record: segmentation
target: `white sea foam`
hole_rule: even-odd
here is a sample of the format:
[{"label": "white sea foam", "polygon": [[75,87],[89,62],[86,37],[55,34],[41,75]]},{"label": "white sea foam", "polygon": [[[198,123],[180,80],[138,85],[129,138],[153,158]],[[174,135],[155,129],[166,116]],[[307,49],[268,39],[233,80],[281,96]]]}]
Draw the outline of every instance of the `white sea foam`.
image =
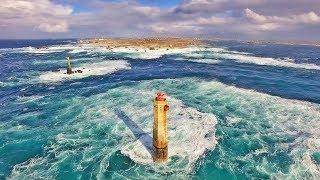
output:
[{"label": "white sea foam", "polygon": [[13,79],[9,78],[7,79],[10,81],[6,81],[4,82],[0,81],[0,87],[11,87],[16,85],[20,83],[19,82],[15,82],[11,81],[12,79],[17,80],[21,80],[17,78],[11,78]]},{"label": "white sea foam", "polygon": [[35,47],[31,47],[13,48],[6,48],[0,49],[0,52],[3,53],[21,53],[40,54],[45,54],[61,52],[67,51],[69,53],[73,54],[81,52],[88,52],[93,51],[96,49],[98,49],[98,47],[91,45],[86,45],[72,44],[69,44],[65,45],[54,45],[37,48]]},{"label": "white sea foam", "polygon": [[[209,82],[196,79],[183,78],[178,80],[161,80],[145,81],[130,87],[123,86],[86,98],[81,97],[51,102],[54,106],[68,102],[69,107],[61,109],[61,113],[56,118],[64,126],[58,129],[59,134],[45,146],[43,155],[33,158],[23,163],[14,166],[11,176],[14,180],[20,177],[29,178],[42,177],[46,179],[58,176],[59,168],[67,163],[77,173],[81,174],[83,170],[94,166],[91,173],[92,177],[103,179],[128,176],[141,179],[150,177],[159,178],[164,174],[171,178],[187,179],[195,161],[204,153],[205,149],[212,150],[216,144],[214,127],[216,120],[211,111],[218,112],[222,122],[219,134],[219,138],[222,143],[229,141],[230,145],[226,147],[220,145],[218,151],[219,157],[214,161],[217,166],[231,172],[259,172],[273,179],[280,179],[309,177],[313,179],[319,179],[320,172],[319,167],[311,158],[311,154],[320,150],[320,137],[318,124],[320,115],[320,105],[296,100],[290,100],[228,85],[217,82]],[[156,165],[152,163],[151,156],[145,146],[150,147],[150,137],[152,133],[153,114],[152,98],[160,85],[175,96],[183,97],[195,108],[187,107],[178,99],[172,96],[168,97],[170,108],[168,116],[169,146],[169,162],[164,165]],[[131,161],[117,161],[112,158],[119,150],[138,163],[130,166]],[[289,167],[288,172],[284,172],[276,163],[291,157],[294,161],[284,165]],[[282,153],[290,156],[283,159]],[[246,166],[237,166],[238,162],[242,163]],[[247,148],[254,148],[244,154]],[[266,141],[263,137],[271,140],[271,142]],[[295,137],[291,142],[286,140]],[[280,152],[279,160],[274,160],[278,156]],[[140,162],[146,166],[139,166]],[[138,128],[131,124],[137,124]],[[246,174],[249,178],[251,174]]]},{"label": "white sea foam", "polygon": [[31,47],[11,49],[8,51],[21,52],[25,52],[39,54],[53,53],[56,52],[68,51],[68,53],[74,54],[84,52],[88,54],[97,53],[118,53],[125,57],[136,59],[156,59],[161,57],[165,55],[176,55],[178,56],[177,60],[182,57],[194,62],[205,63],[211,64],[214,61],[209,61],[210,57],[210,51],[214,60],[217,57],[234,60],[246,63],[250,63],[254,64],[296,68],[314,70],[320,70],[320,66],[315,64],[299,63],[294,63],[294,60],[289,58],[276,59],[274,58],[253,56],[251,53],[234,51],[230,51],[224,48],[218,48],[212,47],[208,48],[200,47],[191,47],[179,49],[160,49],[150,50],[146,48],[132,47],[125,48],[123,47],[114,48],[110,49],[106,47],[87,44],[75,44],[71,45],[50,46],[39,49]]},{"label": "white sea foam", "polygon": [[[46,59],[44,60],[37,60],[33,61],[33,64],[61,64],[65,65],[67,64],[67,60],[65,59]],[[73,58],[71,59],[71,63],[79,61],[83,61],[84,62],[89,61],[87,62],[92,61],[101,61],[102,59],[103,58],[95,57],[89,57],[85,58]]]},{"label": "white sea foam", "polygon": [[90,45],[82,44],[84,45],[72,47],[74,48],[69,53],[87,52],[87,53],[91,52],[100,53],[117,53],[121,54],[125,57],[136,59],[156,59],[161,57],[165,55],[181,54],[188,53],[191,55],[193,51],[201,51],[208,50],[217,51],[221,51],[224,49],[218,48],[213,48],[193,47],[183,48],[179,49],[175,48],[171,49],[162,49],[164,48],[159,49],[151,50],[147,48],[135,47],[126,47],[128,48],[123,47],[109,48],[102,46],[98,46]]},{"label": "white sea foam", "polygon": [[[220,112],[229,111],[230,107],[235,113],[230,117],[226,117],[226,122],[228,126],[232,126],[234,130],[238,130],[237,123],[245,123],[248,128],[257,131],[253,134],[245,134],[239,137],[234,137],[233,141],[242,141],[243,138],[251,142],[260,142],[263,148],[250,152],[245,155],[234,156],[233,154],[229,155],[227,152],[220,157],[224,161],[218,162],[221,167],[235,169],[229,165],[239,160],[253,164],[253,168],[270,175],[271,179],[284,179],[308,176],[312,179],[320,179],[320,164],[315,163],[311,158],[311,154],[320,151],[320,127],[315,125],[320,121],[320,105],[312,103],[295,100],[290,100],[253,91],[225,85],[217,82],[203,82],[199,84],[198,89],[201,93],[200,97],[205,97],[205,99],[219,99],[219,105],[216,106],[212,103],[208,103],[207,106],[212,105]],[[280,152],[288,152],[294,163],[290,164],[288,161],[289,173],[284,173],[279,169],[269,168],[275,166],[274,162],[269,160],[265,156],[276,156]],[[256,156],[263,156],[264,160],[261,164],[252,160]],[[262,139],[263,135],[279,143],[271,144]],[[295,137],[293,141],[286,142],[285,139]],[[239,131],[243,131],[240,125]],[[213,95],[211,91],[216,91]],[[284,140],[278,140],[279,137]],[[242,116],[238,116],[239,112]]]},{"label": "white sea foam", "polygon": [[[177,60],[181,60],[183,59],[196,62],[202,63],[206,63],[210,64],[214,61],[210,61],[210,59],[215,60],[218,58],[221,58],[225,60],[233,60],[242,62],[246,63],[250,63],[260,65],[265,65],[285,67],[289,67],[303,69],[316,70],[320,70],[320,66],[315,64],[301,63],[297,63],[293,62],[296,60],[286,57],[282,58],[275,59],[277,58],[264,57],[260,57],[254,56],[253,55],[249,53],[233,51],[229,51],[225,49],[213,48],[187,48],[185,49],[180,49],[179,51],[167,53],[168,54],[175,54],[175,53],[179,54],[179,52],[181,57],[174,58]],[[220,62],[224,60],[219,60]]]},{"label": "white sea foam", "polygon": [[210,64],[217,64],[223,61],[219,60],[211,59],[189,59],[191,60],[187,60],[190,61],[199,63]]},{"label": "white sea foam", "polygon": [[[181,56],[181,54],[184,58],[185,54],[188,57],[194,57],[198,58],[203,56],[202,55],[194,52],[210,50],[213,51],[222,51],[225,49],[217,48],[213,48],[193,47],[189,47],[187,48],[176,49],[172,49],[166,50],[168,49],[162,49],[150,50],[142,48],[135,48],[135,50],[128,49],[130,50],[128,51],[127,49],[123,49],[122,48],[123,52],[128,52],[133,54],[128,54],[128,57],[139,59],[154,59],[159,58],[165,55],[176,55]],[[118,49],[116,49],[115,52],[118,52]]]},{"label": "white sea foam", "polygon": [[[20,177],[27,178],[33,178],[42,177],[46,179],[53,177],[58,177],[59,168],[64,164],[69,164],[73,171],[83,174],[83,170],[95,166],[92,170],[92,176],[101,179],[107,179],[112,177],[106,175],[110,168],[119,167],[110,158],[119,151],[130,158],[138,164],[124,171],[131,173],[137,172],[146,174],[132,176],[143,178],[147,177],[151,173],[156,178],[161,178],[161,173],[172,172],[170,177],[176,177],[185,178],[192,169],[195,162],[207,150],[213,150],[216,144],[215,133],[215,126],[217,121],[214,115],[209,113],[202,113],[193,108],[187,107],[179,100],[172,97],[168,97],[170,108],[168,116],[169,148],[169,162],[163,166],[158,166],[152,162],[152,158],[145,146],[152,146],[150,139],[152,133],[153,117],[153,109],[152,100],[156,92],[153,88],[153,81],[147,81],[148,88],[145,83],[130,87],[121,87],[109,90],[103,93],[86,98],[78,97],[71,99],[61,99],[57,101],[51,100],[52,105],[56,106],[60,103],[64,104],[68,102],[69,106],[62,109],[56,118],[63,126],[59,128],[58,133],[44,148],[44,153],[25,162],[14,166],[10,178],[16,179]],[[141,163],[147,165],[147,168],[153,171],[159,172],[159,174],[155,174],[151,172],[144,172],[143,166],[138,165]],[[112,175],[113,178],[118,175],[121,176],[122,170]],[[137,135],[137,127],[142,128],[138,133],[144,132]],[[125,168],[127,162],[120,161]],[[81,111],[76,110],[81,106]],[[74,157],[79,160],[73,161]],[[75,111],[80,112],[74,115]]]},{"label": "white sea foam", "polygon": [[[170,108],[168,120],[168,136],[169,148],[168,152],[169,158],[169,164],[172,157],[178,157],[180,161],[184,161],[188,158],[188,168],[192,168],[192,166],[199,157],[203,155],[206,150],[213,150],[216,144],[215,135],[215,127],[217,120],[213,114],[202,113],[193,108],[184,107],[182,102],[172,97],[168,97]],[[154,164],[151,154],[148,151],[144,146],[142,142],[152,143],[145,140],[143,136],[140,139],[128,144],[122,148],[121,152],[129,157],[136,162],[146,164]],[[133,121],[138,122],[141,115],[151,117],[153,112],[149,107],[147,112],[143,109],[132,109],[129,111],[122,109]],[[152,136],[152,120],[150,120],[147,127],[149,127],[144,129]]]},{"label": "white sea foam", "polygon": [[44,54],[53,53],[65,51],[62,49],[56,48],[53,46],[49,47],[51,48],[47,47],[41,48],[28,47],[24,48],[20,48],[20,52],[27,53],[42,54]]},{"label": "white sea foam", "polygon": [[18,96],[16,101],[20,103],[27,103],[32,102],[43,98],[46,96],[42,96],[34,95],[32,96]]},{"label": "white sea foam", "polygon": [[107,61],[96,63],[82,65],[81,67],[75,68],[72,70],[76,70],[78,69],[84,72],[80,73],[75,73],[70,75],[66,74],[66,69],[62,69],[58,72],[49,72],[43,73],[39,76],[39,80],[42,82],[56,82],[66,80],[77,79],[84,78],[90,76],[99,75],[110,74],[117,71],[126,69],[130,69],[130,64],[126,61],[120,60],[116,60],[118,61]]},{"label": "white sea foam", "polygon": [[303,63],[299,64],[292,62],[295,60],[289,59],[277,59],[264,57],[248,56],[250,55],[233,54],[224,53],[220,54],[227,57],[226,58],[235,60],[248,63],[252,63],[260,65],[267,65],[285,67],[289,67],[305,69],[314,70],[320,70],[320,66],[315,64],[309,64]]},{"label": "white sea foam", "polygon": [[[31,47],[13,48],[6,48],[0,49],[0,52],[7,53],[22,53],[39,54],[46,54],[51,53],[62,52],[68,49],[62,47],[65,47],[65,45],[60,45],[62,46],[48,46],[40,48]],[[71,47],[70,45],[69,47]]]},{"label": "white sea foam", "polygon": [[209,59],[192,59],[177,57],[179,58],[174,58],[174,60],[184,61],[188,61],[193,62],[207,64],[217,64],[223,62],[223,60]]},{"label": "white sea foam", "polygon": [[315,64],[299,63],[295,63],[294,60],[286,57],[283,59],[278,59],[266,57],[260,57],[254,56],[250,53],[234,51],[229,51],[225,49],[221,48],[214,48],[192,47],[188,48],[176,49],[168,49],[170,50],[162,49],[151,50],[140,48],[115,48],[113,51],[115,52],[128,53],[127,56],[131,58],[142,59],[152,59],[159,58],[165,55],[177,55],[178,60],[182,58],[185,58],[195,62],[212,64],[210,63],[214,62],[209,60],[211,54],[214,58],[219,57],[225,59],[229,59],[247,63],[251,63],[261,65],[268,65],[273,66],[288,67],[304,69],[315,70],[320,70],[320,66]]}]

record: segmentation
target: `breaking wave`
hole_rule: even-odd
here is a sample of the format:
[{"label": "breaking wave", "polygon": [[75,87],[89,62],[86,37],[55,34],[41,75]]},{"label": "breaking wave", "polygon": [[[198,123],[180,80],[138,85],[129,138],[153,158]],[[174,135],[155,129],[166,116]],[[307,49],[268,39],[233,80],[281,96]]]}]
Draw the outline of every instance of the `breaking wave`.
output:
[{"label": "breaking wave", "polygon": [[295,63],[294,60],[286,57],[284,58],[278,58],[278,59],[266,57],[260,57],[254,56],[250,54],[242,53],[233,51],[221,50],[218,51],[211,48],[207,48],[209,49],[200,49],[200,50],[182,54],[182,56],[186,58],[190,58],[193,60],[209,59],[218,60],[232,60],[241,62],[246,63],[248,63],[260,65],[265,65],[283,67],[287,67],[303,69],[314,70],[320,70],[320,66],[315,64],[299,63]]},{"label": "breaking wave", "polygon": [[[56,178],[61,167],[66,166],[75,172],[81,172],[85,177],[87,172],[90,177],[94,177],[100,179],[105,179],[121,177],[121,173],[132,173],[130,177],[145,178],[154,173],[152,172],[159,172],[154,177],[160,178],[162,173],[169,173],[171,177],[175,177],[186,178],[194,166],[196,161],[201,157],[205,155],[205,150],[213,150],[216,145],[215,132],[215,126],[217,121],[214,115],[210,113],[203,113],[193,108],[187,107],[179,100],[173,97],[169,96],[170,113],[168,117],[169,152],[169,163],[162,165],[157,165],[153,163],[148,147],[152,145],[151,139],[153,120],[153,109],[152,100],[157,91],[152,88],[155,84],[152,80],[147,82],[133,86],[115,88],[100,94],[86,98],[78,97],[66,100],[61,98],[57,101],[51,98],[48,105],[53,107],[68,102],[69,106],[67,108],[59,109],[60,114],[55,119],[63,121],[63,126],[56,132],[58,133],[44,148],[44,154],[30,159],[23,163],[15,165],[11,174],[10,178],[34,178],[41,177],[47,179]],[[125,158],[130,157],[135,164],[133,164]],[[44,97],[38,103],[52,97]],[[120,166],[123,171],[115,172]],[[81,111],[78,113],[79,106],[81,106]],[[60,119],[67,116],[69,119]],[[116,156],[120,161],[114,160]]]},{"label": "breaking wave", "polygon": [[303,63],[299,64],[293,62],[295,61],[291,59],[280,59],[268,58],[251,56],[247,55],[233,54],[222,54],[220,55],[224,56],[228,59],[232,59],[237,61],[249,63],[253,63],[259,65],[267,65],[284,67],[288,67],[305,69],[314,70],[320,70],[320,66],[315,64],[307,64]]},{"label": "breaking wave", "polygon": [[117,71],[121,70],[130,69],[130,64],[126,61],[120,60],[116,60],[118,61],[106,61],[97,63],[87,64],[86,64],[74,69],[75,70],[79,69],[83,72],[81,73],[75,73],[70,75],[66,74],[66,69],[62,69],[61,68],[59,72],[47,72],[40,75],[39,78],[40,82],[55,82],[67,80],[84,78],[90,76],[99,75],[110,74]]},{"label": "breaking wave", "polygon": [[[320,176],[320,164],[313,159],[314,154],[320,151],[320,140],[319,127],[315,125],[319,122],[320,108],[318,104],[286,99],[236,87],[213,81],[207,81],[191,78],[175,79],[145,81],[131,86],[127,86],[111,89],[103,93],[86,98],[78,97],[71,99],[56,101],[52,98],[49,102],[54,106],[68,102],[69,106],[65,109],[58,109],[63,113],[55,118],[69,117],[53,140],[46,145],[43,156],[36,157],[14,167],[11,177],[16,178],[23,177],[32,178],[39,177],[50,178],[58,176],[59,168],[67,166],[71,171],[89,175],[96,178],[105,179],[130,176],[137,178],[151,177],[160,178],[166,173],[170,178],[188,178],[191,172],[195,167],[197,162],[201,163],[201,168],[217,167],[235,173],[245,173],[245,177],[260,177],[280,179],[310,177],[317,180]],[[168,97],[170,108],[168,119],[169,143],[169,162],[164,165],[157,165],[153,164],[150,152],[153,116],[152,98],[157,91],[164,91],[171,95]],[[219,157],[212,161],[212,157],[200,158],[206,155],[205,150],[214,150],[212,156]],[[250,174],[250,172],[259,172],[260,174]],[[42,101],[49,97],[42,97]],[[215,116],[219,119],[218,125]],[[81,111],[76,110],[81,106]],[[219,139],[218,145],[215,138]],[[131,160],[125,158],[129,156]]]},{"label": "breaking wave", "polygon": [[43,48],[39,49],[31,47],[24,48],[20,48],[20,52],[25,52],[29,53],[42,54],[48,53],[61,52],[66,51],[71,54],[85,53],[89,55],[92,54],[117,54],[125,58],[140,59],[156,59],[166,55],[170,57],[170,56],[174,56],[178,60],[184,58],[190,61],[202,63],[213,63],[208,59],[219,60],[232,60],[241,62],[246,63],[250,63],[260,65],[266,65],[283,67],[287,67],[312,70],[320,70],[320,66],[315,64],[301,63],[297,63],[292,59],[286,57],[284,58],[279,58],[259,57],[247,52],[230,51],[226,49],[222,48],[216,48],[212,47],[208,48],[202,47],[193,47],[178,49],[160,49],[150,50],[146,48],[132,47],[128,47],[108,48],[104,46],[99,46],[87,44],[76,44],[74,45],[50,46]]}]

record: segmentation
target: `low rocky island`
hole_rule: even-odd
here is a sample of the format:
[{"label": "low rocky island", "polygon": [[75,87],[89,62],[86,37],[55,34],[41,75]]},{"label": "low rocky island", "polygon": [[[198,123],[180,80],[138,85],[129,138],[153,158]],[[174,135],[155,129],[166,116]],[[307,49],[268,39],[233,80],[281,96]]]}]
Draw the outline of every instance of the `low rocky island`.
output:
[{"label": "low rocky island", "polygon": [[115,39],[110,38],[107,38],[103,39],[90,39],[80,40],[79,43],[82,44],[92,44],[101,46],[105,46],[109,48],[114,48],[123,47],[127,48],[132,47],[145,48],[150,50],[161,49],[187,48],[186,47],[203,45],[203,41],[202,43],[199,39],[193,38],[113,38]]}]

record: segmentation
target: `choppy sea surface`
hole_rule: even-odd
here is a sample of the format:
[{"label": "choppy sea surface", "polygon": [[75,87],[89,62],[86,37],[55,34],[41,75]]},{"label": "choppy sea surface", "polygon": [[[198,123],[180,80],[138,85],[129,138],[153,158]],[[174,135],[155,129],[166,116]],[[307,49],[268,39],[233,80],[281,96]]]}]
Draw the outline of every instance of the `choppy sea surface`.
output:
[{"label": "choppy sea surface", "polygon": [[[107,49],[103,47],[76,44],[76,40],[0,40],[0,179],[169,179],[320,179],[320,47],[310,46],[263,44],[251,44],[229,41],[206,41],[206,47],[193,47],[177,50],[149,50],[130,48]],[[152,100],[157,92],[166,92],[170,107],[168,114],[169,158],[167,164],[154,164],[151,157],[153,114]],[[81,69],[83,74],[65,75],[68,55],[74,70]],[[61,69],[61,72],[50,72],[54,69]]]}]

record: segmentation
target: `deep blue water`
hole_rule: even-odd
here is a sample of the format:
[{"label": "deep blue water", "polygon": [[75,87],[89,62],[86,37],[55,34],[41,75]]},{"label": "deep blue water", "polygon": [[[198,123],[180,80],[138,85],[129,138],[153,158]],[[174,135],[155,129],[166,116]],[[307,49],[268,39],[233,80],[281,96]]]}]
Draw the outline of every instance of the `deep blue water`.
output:
[{"label": "deep blue water", "polygon": [[[108,51],[104,48],[75,44],[77,40],[0,40],[0,180],[7,177],[15,179],[120,179],[163,178],[193,179],[320,179],[320,136],[319,132],[320,112],[320,47],[270,44],[251,44],[228,41],[205,41],[210,48],[199,48],[171,53],[166,52],[156,56],[150,56],[158,52]],[[140,147],[144,153],[144,146],[140,146],[137,136],[123,120],[123,116],[132,121],[148,134],[152,136],[152,96],[159,91],[165,92],[173,108],[168,120],[174,122],[177,127],[168,132],[173,136],[172,141],[169,163],[164,165],[154,165],[145,157],[138,159]],[[54,69],[65,69],[67,56],[71,56],[73,68],[84,67],[83,71],[96,70],[97,72],[69,79],[50,72]],[[192,153],[181,151],[178,147],[181,143],[189,143]],[[215,121],[206,117],[217,117],[217,124],[207,129],[206,122]],[[195,146],[205,148],[205,152],[196,151]],[[179,124],[178,118],[185,120]],[[46,46],[42,49],[32,48]]]},{"label": "deep blue water", "polygon": [[67,44],[74,43],[77,41],[74,39],[61,39],[57,40],[53,39],[46,39],[28,40],[23,40],[19,39],[13,40],[10,39],[6,40],[1,40],[0,48],[13,48],[32,47],[39,47],[53,45],[62,45]]}]

